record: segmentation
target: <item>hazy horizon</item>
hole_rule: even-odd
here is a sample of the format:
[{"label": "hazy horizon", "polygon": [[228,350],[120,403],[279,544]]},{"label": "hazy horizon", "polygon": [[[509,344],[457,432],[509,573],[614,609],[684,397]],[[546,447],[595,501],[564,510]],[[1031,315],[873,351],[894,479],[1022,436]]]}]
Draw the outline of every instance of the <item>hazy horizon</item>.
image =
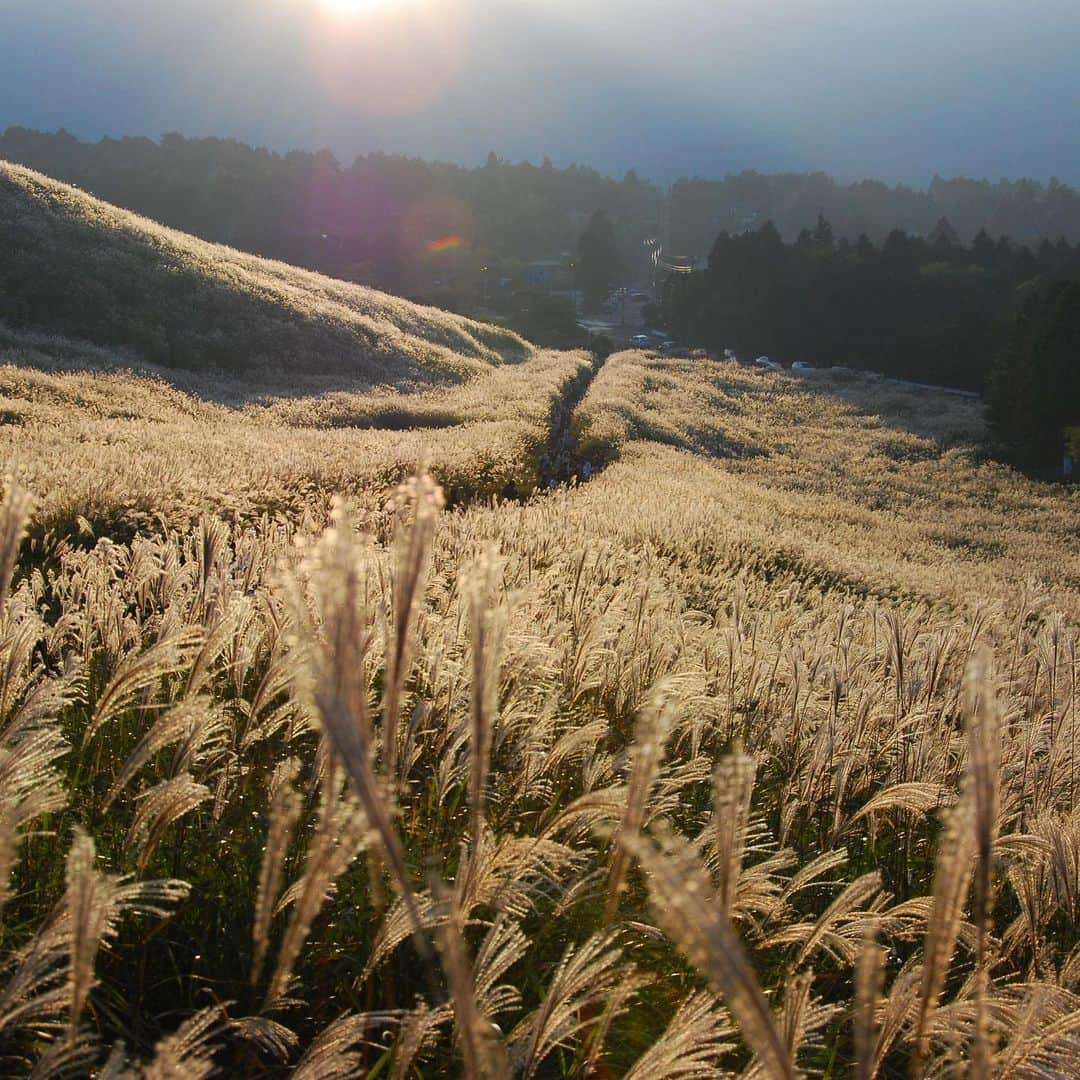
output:
[{"label": "hazy horizon", "polygon": [[980,6],[966,0],[948,9],[922,2],[870,12],[849,0],[821,9],[796,0],[780,0],[764,12],[747,0],[717,6],[698,0],[633,13],[609,0],[584,7],[560,0],[527,5],[521,0],[242,0],[226,5],[194,0],[181,11],[159,2],[103,0],[90,10],[73,0],[48,0],[33,8],[9,12],[0,55],[0,127],[64,128],[81,138],[179,133],[230,137],[276,150],[329,148],[342,160],[377,150],[478,165],[492,150],[505,159],[587,164],[617,176],[629,168],[660,182],[743,171],[824,171],[843,181],[870,178],[924,188],[933,175],[1080,181],[1080,82],[1068,42],[1080,28],[1080,10],[1057,0],[1026,6],[1002,0]]}]

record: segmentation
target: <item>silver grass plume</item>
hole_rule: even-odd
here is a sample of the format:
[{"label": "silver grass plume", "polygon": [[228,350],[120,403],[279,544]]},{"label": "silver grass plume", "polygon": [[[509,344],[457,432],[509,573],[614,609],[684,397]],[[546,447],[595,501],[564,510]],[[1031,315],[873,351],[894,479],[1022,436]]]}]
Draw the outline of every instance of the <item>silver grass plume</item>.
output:
[{"label": "silver grass plume", "polygon": [[470,726],[470,777],[469,782],[470,840],[473,852],[479,849],[493,735],[498,709],[499,676],[507,613],[505,606],[497,604],[501,568],[494,550],[488,550],[467,572],[464,578],[463,591],[468,603],[471,663]]},{"label": "silver grass plume", "polygon": [[462,910],[451,893],[439,881],[432,881],[432,892],[446,912],[436,922],[436,938],[443,969],[446,975],[456,1022],[456,1031],[464,1063],[464,1076],[470,1080],[485,1078],[508,1080],[510,1071],[504,1047],[497,1038],[495,1025],[484,1018],[478,1006],[475,981],[466,953],[463,932],[465,922]]},{"label": "silver grass plume", "polygon": [[630,850],[621,840],[637,836],[645,820],[648,799],[662,764],[666,743],[672,727],[675,708],[673,700],[662,684],[653,690],[639,718],[630,752],[630,771],[624,808],[613,845],[604,918],[609,924],[615,916],[629,863]]},{"label": "silver grass plume", "polygon": [[155,1047],[155,1056],[143,1072],[140,1080],[205,1080],[216,1072],[213,1057],[215,1051],[214,1042],[225,1030],[225,1022],[221,1007],[211,1006],[196,1013],[187,1019],[175,1033],[160,1040]]},{"label": "silver grass plume", "polygon": [[131,652],[121,661],[114,675],[97,700],[94,713],[84,732],[82,744],[87,745],[99,730],[129,707],[137,694],[154,689],[165,677],[183,670],[201,640],[201,633],[196,627],[185,627],[164,637],[145,649]]},{"label": "silver grass plume", "polygon": [[20,545],[32,507],[32,498],[29,493],[14,483],[10,477],[4,477],[5,494],[0,504],[0,618],[4,613]]},{"label": "silver grass plume", "polygon": [[283,1064],[289,1061],[299,1046],[299,1037],[291,1029],[267,1016],[263,1015],[231,1019],[228,1023],[228,1030],[238,1038],[256,1048],[259,1053],[268,1056],[277,1064]]},{"label": "silver grass plume", "polygon": [[385,651],[386,676],[382,710],[384,774],[392,786],[397,776],[398,732],[401,697],[411,662],[417,609],[423,595],[424,582],[438,515],[444,504],[442,490],[425,470],[399,487],[394,500],[398,512],[397,529],[394,544],[394,567],[391,592],[392,620]]},{"label": "silver grass plume", "polygon": [[863,940],[855,970],[855,985],[856,993],[854,1017],[855,1080],[872,1080],[876,1073],[874,1058],[878,1031],[877,1012],[883,986],[885,951],[877,942],[878,925],[872,921],[868,926]]},{"label": "silver grass plume", "polygon": [[730,917],[733,911],[745,850],[756,769],[755,760],[744,753],[737,751],[723,758],[715,770],[713,787],[714,797],[713,837],[717,855],[718,902],[722,910]]},{"label": "silver grass plume", "polygon": [[662,849],[644,835],[624,836],[621,842],[640,864],[646,876],[654,915],[665,933],[724,998],[746,1042],[758,1058],[767,1075],[774,1080],[794,1080],[798,1075],[786,1044],[743,947],[726,914],[719,909],[712,894],[712,884],[692,845],[669,828],[661,830]]},{"label": "silver grass plume", "polygon": [[0,745],[0,822],[0,927],[3,927],[3,907],[9,897],[10,877],[17,859],[22,829],[32,820],[63,809],[69,801],[54,762],[68,752],[68,745],[51,725],[28,734],[11,746]]},{"label": "silver grass plume", "polygon": [[166,880],[131,883],[122,878],[99,873],[95,866],[95,850],[93,840],[78,828],[67,858],[64,916],[70,935],[70,959],[68,979],[69,1003],[69,1032],[72,1038],[77,1037],[77,1026],[94,983],[94,963],[98,950],[115,936],[120,917],[126,911],[165,917],[169,913],[163,905],[185,898],[189,887],[183,882]]},{"label": "silver grass plume", "polygon": [[306,598],[294,594],[292,605],[309,675],[308,689],[327,738],[344,767],[359,799],[368,823],[379,840],[395,884],[410,917],[416,948],[428,963],[434,954],[425,934],[400,839],[392,823],[390,807],[374,773],[367,660],[372,634],[367,609],[359,546],[348,516],[341,501],[335,501],[331,524],[306,561],[322,623],[317,632]]},{"label": "silver grass plume", "polygon": [[569,946],[553,976],[540,1006],[521,1021],[511,1034],[511,1056],[516,1072],[525,1080],[530,1080],[546,1057],[558,1047],[568,1046],[591,1023],[590,1012],[615,990],[625,973],[620,967],[621,951],[615,944],[615,935],[610,932],[594,934],[579,948]]},{"label": "silver grass plume", "polygon": [[317,915],[322,908],[336,881],[370,839],[370,830],[365,816],[358,807],[342,796],[335,762],[330,760],[323,781],[318,824],[309,846],[301,878],[288,890],[275,909],[275,913],[291,902],[293,910],[277,954],[277,963],[266,994],[263,1011],[267,1012],[286,1005],[293,978],[293,969]]},{"label": "silver grass plume", "polygon": [[99,1058],[99,1046],[91,1031],[83,1027],[75,1037],[52,1043],[39,1056],[26,1076],[28,1080],[79,1080],[92,1074],[94,1065]]},{"label": "silver grass plume", "polygon": [[189,775],[181,775],[157,784],[137,797],[138,808],[127,835],[127,844],[138,847],[137,866],[140,872],[144,870],[168,827],[212,797],[210,790],[204,785],[197,782]]},{"label": "silver grass plume", "polygon": [[989,988],[989,968],[987,952],[993,903],[992,888],[993,853],[998,834],[999,780],[1001,762],[1002,718],[993,679],[993,657],[988,645],[977,649],[968,666],[964,682],[964,705],[968,731],[968,780],[974,805],[975,849],[976,861],[973,896],[973,922],[977,931],[975,1004],[976,1014],[970,1076],[975,1080],[982,1080],[990,1075],[990,1050],[987,1026],[987,996]]},{"label": "silver grass plume", "polygon": [[711,993],[702,991],[691,995],[682,1002],[662,1035],[631,1067],[623,1080],[718,1080],[727,1075],[717,1064],[721,1056],[737,1048],[729,1039],[736,1033],[730,1019]]},{"label": "silver grass plume", "polygon": [[454,1014],[451,1006],[442,1006],[434,1008],[419,1002],[417,1007],[408,1013],[402,1021],[400,1033],[395,1043],[390,1070],[390,1080],[405,1080],[418,1055],[436,1039],[439,1027],[452,1021]]},{"label": "silver grass plume", "polygon": [[287,759],[276,767],[270,782],[269,832],[261,864],[253,929],[253,957],[250,981],[254,986],[261,976],[269,943],[270,928],[276,903],[279,897],[285,859],[292,836],[293,829],[300,815],[303,801],[292,785],[299,772],[300,765],[296,759]]},{"label": "silver grass plume", "polygon": [[385,1045],[370,1040],[368,1036],[375,1029],[384,1029],[401,1024],[401,1015],[394,1013],[347,1014],[327,1025],[313,1040],[291,1074],[291,1080],[351,1080],[360,1075],[365,1048],[371,1047],[378,1051],[385,1051]]},{"label": "silver grass plume", "polygon": [[911,1075],[921,1079],[923,1066],[929,1047],[930,1024],[945,984],[961,928],[964,902],[972,877],[972,858],[976,849],[975,814],[971,790],[966,786],[961,800],[949,814],[938,845],[932,905],[925,940],[918,1013],[914,1033],[914,1051],[912,1056]]}]

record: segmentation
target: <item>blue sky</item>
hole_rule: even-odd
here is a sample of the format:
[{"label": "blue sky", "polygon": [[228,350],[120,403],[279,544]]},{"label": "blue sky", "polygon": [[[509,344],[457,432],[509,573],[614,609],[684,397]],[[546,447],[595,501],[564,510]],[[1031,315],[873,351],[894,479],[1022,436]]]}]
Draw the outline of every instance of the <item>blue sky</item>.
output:
[{"label": "blue sky", "polygon": [[844,179],[871,177],[923,185],[935,174],[1080,179],[1080,5],[1073,0],[908,0],[817,0],[291,0],[0,0],[0,126],[64,127],[81,137],[165,133],[228,135],[277,149],[330,147],[343,159],[375,149],[474,163],[492,150],[509,159],[579,161],[617,174],[630,167],[659,180],[756,168],[765,171],[822,169]]}]

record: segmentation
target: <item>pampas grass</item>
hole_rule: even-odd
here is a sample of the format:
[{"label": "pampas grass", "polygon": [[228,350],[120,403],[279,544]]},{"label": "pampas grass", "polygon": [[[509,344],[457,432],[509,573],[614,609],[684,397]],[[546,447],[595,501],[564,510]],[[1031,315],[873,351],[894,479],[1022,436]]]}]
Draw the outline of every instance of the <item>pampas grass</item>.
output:
[{"label": "pampas grass", "polygon": [[[246,403],[226,379],[104,370],[108,356],[73,353],[99,370],[63,371],[55,340],[0,371],[4,408],[23,418],[0,429],[16,477],[4,481],[0,525],[0,1075],[137,1076],[556,1076],[703,1077],[1067,1076],[1076,1060],[1080,985],[1080,820],[1076,809],[1077,630],[1072,498],[978,459],[965,441],[980,423],[966,402],[848,382],[808,382],[622,353],[600,369],[566,431],[559,420],[584,358],[550,353],[475,373],[448,392],[299,387]],[[578,487],[531,493],[545,450],[555,443],[606,467]],[[880,450],[886,438],[913,449],[902,461]],[[393,409],[413,430],[378,429]]]}]

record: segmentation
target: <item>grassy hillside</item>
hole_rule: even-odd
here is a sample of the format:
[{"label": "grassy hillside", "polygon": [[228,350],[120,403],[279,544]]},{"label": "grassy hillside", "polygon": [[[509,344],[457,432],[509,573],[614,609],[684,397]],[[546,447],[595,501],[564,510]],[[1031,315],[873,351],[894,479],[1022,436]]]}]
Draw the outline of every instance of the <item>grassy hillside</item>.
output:
[{"label": "grassy hillside", "polygon": [[[0,1076],[458,1077],[835,1078],[1041,1077],[1073,1075],[1080,1050],[1080,551],[1075,491],[1035,483],[982,458],[978,403],[862,377],[783,375],[622,353],[598,369],[582,354],[537,353],[514,365],[487,364],[451,387],[375,387],[330,375],[253,379],[156,367],[71,339],[9,329],[0,336],[0,453],[8,466],[0,519]],[[529,493],[569,458],[602,467],[585,482]]]},{"label": "grassy hillside", "polygon": [[347,495],[380,520],[390,491],[427,461],[452,502],[528,493],[543,477],[554,411],[592,369],[588,354],[540,352],[515,365],[487,365],[467,382],[409,393],[314,377],[251,384],[250,380],[123,364],[105,349],[31,332],[0,329],[0,455],[18,481],[39,494],[34,534],[44,553],[65,542],[87,543],[102,535],[125,540],[137,532],[189,527],[208,511],[230,521],[253,521],[265,516],[295,523],[307,515],[323,521],[332,495]]},{"label": "grassy hillside", "polygon": [[29,170],[0,161],[0,319],[14,326],[38,328],[103,345],[128,347],[146,361],[170,367],[294,375],[321,371],[354,377],[372,384],[426,384],[469,377],[487,365],[524,359],[532,350],[513,333],[190,237],[114,207]]}]

